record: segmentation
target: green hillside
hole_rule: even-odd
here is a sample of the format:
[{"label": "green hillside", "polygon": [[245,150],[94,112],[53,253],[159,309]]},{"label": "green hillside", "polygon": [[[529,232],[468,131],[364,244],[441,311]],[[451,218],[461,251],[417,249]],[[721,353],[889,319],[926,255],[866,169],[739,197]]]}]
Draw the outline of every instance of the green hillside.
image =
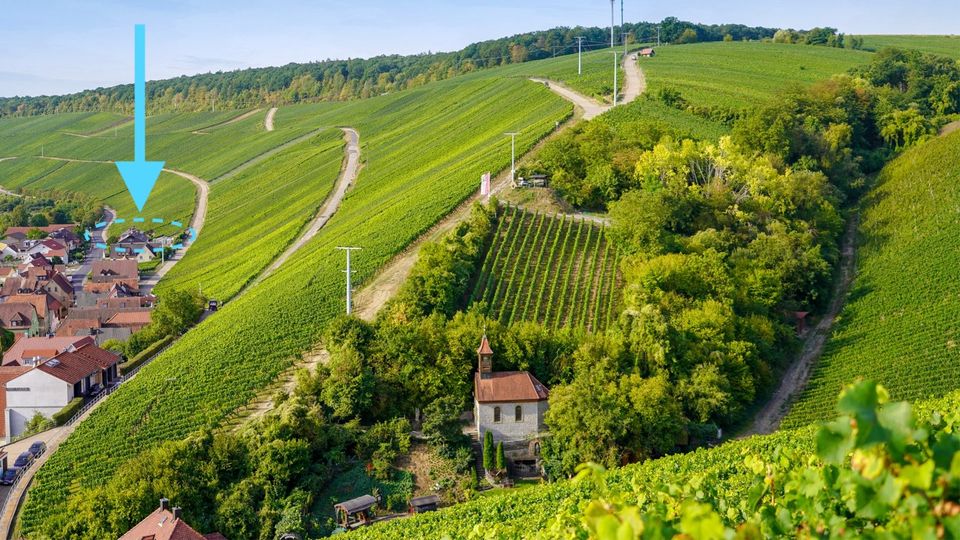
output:
[{"label": "green hillside", "polygon": [[[736,526],[740,520],[753,516],[761,496],[769,496],[767,491],[760,491],[764,484],[764,473],[774,467],[797,468],[812,459],[817,446],[814,427],[810,426],[727,442],[717,447],[665,457],[606,471],[597,478],[584,481],[564,480],[525,490],[503,490],[499,493],[438,511],[375,525],[350,532],[346,539],[393,540],[442,537],[461,538],[587,538],[584,520],[588,501],[601,496],[606,500],[639,506],[641,511],[662,512],[676,516],[684,508],[683,501],[712,502],[724,524]],[[957,423],[955,412],[960,405],[960,391],[947,396],[914,405],[918,418],[928,418],[936,412],[951,420],[946,423],[956,429]],[[805,478],[805,485],[821,485],[819,476],[813,475]],[[858,496],[858,501],[870,500],[872,493],[863,491]],[[835,397],[828,401],[835,417],[837,401]],[[715,531],[715,525],[711,522],[708,530]],[[724,538],[719,534],[705,538]],[[785,531],[782,537],[794,537]]]},{"label": "green hillside", "polygon": [[864,49],[877,50],[888,47],[907,49],[914,49],[947,57],[960,58],[960,35],[935,36],[927,35],[864,35]]},{"label": "green hillside", "polygon": [[664,88],[677,89],[684,99],[692,104],[702,106],[718,106],[736,109],[752,107],[773,97],[777,92],[794,83],[811,84],[870,61],[872,55],[867,52],[825,47],[753,42],[718,42],[656,48],[656,57],[640,59],[639,63],[646,75],[649,91],[653,94]]},{"label": "green hillside", "polygon": [[960,261],[960,242],[956,234],[960,219],[960,132],[914,148],[886,166],[865,205],[861,222],[857,277],[825,351],[816,366],[805,391],[794,405],[784,421],[784,426],[796,426],[827,418],[831,413],[830,398],[844,382],[859,376],[871,377],[887,387],[893,399],[915,400],[942,395],[960,386],[960,279],[957,272]]},{"label": "green hillside", "polygon": [[342,257],[335,247],[343,244],[364,246],[364,252],[354,260],[355,283],[361,283],[392,257],[475,190],[482,172],[501,169],[509,163],[509,145],[504,145],[503,131],[521,130],[517,150],[525,150],[571,113],[571,107],[540,84],[479,74],[457,78],[406,92],[335,106],[324,104],[290,107],[286,117],[312,118],[325,113],[324,122],[357,127],[363,141],[365,165],[356,184],[325,229],[274,274],[192,330],[100,406],[58,450],[37,474],[21,518],[23,530],[28,532],[64,509],[71,487],[106,483],[121,462],[162,441],[176,440],[205,425],[214,425],[271,381],[303,351],[312,346],[324,324],[343,309]]},{"label": "green hillside", "polygon": [[602,329],[609,324],[617,298],[618,255],[605,238],[603,227],[581,219],[572,219],[522,211],[515,208],[503,209],[472,294],[472,302],[486,302],[490,316],[505,324],[524,320],[540,322],[548,327],[584,328],[590,330]]}]

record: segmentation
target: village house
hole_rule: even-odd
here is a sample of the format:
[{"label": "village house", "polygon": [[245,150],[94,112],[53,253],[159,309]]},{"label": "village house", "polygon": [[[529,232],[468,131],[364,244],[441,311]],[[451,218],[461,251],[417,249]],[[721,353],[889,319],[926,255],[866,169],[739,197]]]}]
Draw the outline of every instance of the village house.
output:
[{"label": "village house", "polygon": [[93,262],[90,278],[84,284],[84,291],[90,293],[108,293],[115,284],[122,284],[134,291],[139,291],[139,277],[138,262],[134,259],[101,259]]},{"label": "village house", "polygon": [[[5,403],[3,423],[6,429],[3,435],[7,441],[23,432],[27,423],[38,413],[49,419],[76,397],[86,397],[95,394],[118,379],[117,364],[121,357],[87,342],[78,348],[70,348],[48,359],[35,362],[31,361],[20,367],[29,368],[6,382],[3,389]],[[7,366],[0,369],[7,370],[14,366]]]},{"label": "village house", "polygon": [[218,532],[202,535],[185,523],[182,518],[182,510],[178,507],[171,508],[169,499],[161,498],[159,507],[124,534],[119,540],[227,540],[224,536]]},{"label": "village house", "polygon": [[0,328],[10,332],[17,336],[35,336],[40,335],[41,326],[35,307],[29,303],[17,303],[5,302],[0,304]]},{"label": "village house", "polygon": [[44,334],[56,332],[62,319],[66,317],[67,313],[67,307],[60,302],[49,293],[41,290],[37,292],[14,294],[3,298],[3,302],[1,305],[9,303],[14,304],[32,304],[36,310],[36,314],[39,320],[40,329],[40,333]]},{"label": "village house", "polygon": [[86,344],[94,344],[94,340],[88,336],[71,336],[67,337],[51,336],[44,336],[40,337],[22,337],[18,339],[3,353],[2,366],[19,365],[25,365],[25,361],[36,363],[47,360],[65,351],[78,348]]},{"label": "village house", "polygon": [[654,57],[656,53],[655,54],[655,49],[647,47],[649,48],[644,48],[639,51],[639,56],[648,58],[650,57]]},{"label": "village house", "polygon": [[145,233],[135,228],[131,228],[122,233],[115,244],[111,246],[111,257],[132,258],[139,263],[152,261],[159,256],[158,253],[162,248],[160,243],[154,241]]},{"label": "village house", "polygon": [[479,370],[475,375],[474,394],[474,415],[478,436],[482,442],[486,432],[491,432],[495,442],[503,442],[504,454],[510,464],[512,473],[518,476],[536,476],[540,474],[540,435],[546,432],[544,417],[548,407],[548,388],[527,371],[493,371],[493,352],[485,334],[478,349]]}]

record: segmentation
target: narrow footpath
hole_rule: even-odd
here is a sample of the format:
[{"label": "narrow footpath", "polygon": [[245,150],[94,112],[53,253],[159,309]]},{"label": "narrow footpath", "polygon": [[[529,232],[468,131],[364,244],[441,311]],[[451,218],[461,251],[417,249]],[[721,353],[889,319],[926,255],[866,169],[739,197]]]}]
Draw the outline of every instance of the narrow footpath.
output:
[{"label": "narrow footpath", "polygon": [[800,353],[783,375],[778,388],[761,410],[756,414],[750,427],[741,433],[739,437],[771,433],[776,430],[789,408],[790,403],[803,389],[806,385],[814,365],[821,355],[828,339],[834,322],[844,305],[856,272],[856,238],[860,215],[855,214],[849,218],[842,243],[842,253],[839,268],[839,275],[834,285],[828,310],[816,325],[804,336]]},{"label": "narrow footpath", "polygon": [[273,107],[268,110],[265,119],[265,130],[269,132],[274,130],[274,118],[277,111],[279,107]]}]

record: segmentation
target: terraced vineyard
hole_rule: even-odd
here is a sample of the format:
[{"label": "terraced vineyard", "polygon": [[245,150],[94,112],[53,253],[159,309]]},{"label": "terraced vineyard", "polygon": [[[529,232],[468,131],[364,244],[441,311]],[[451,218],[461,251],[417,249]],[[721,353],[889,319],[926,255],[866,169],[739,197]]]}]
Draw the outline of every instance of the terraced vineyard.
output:
[{"label": "terraced vineyard", "polygon": [[[322,104],[283,108],[279,113],[279,125],[352,125],[362,136],[365,163],[357,182],[327,226],[273,274],[190,331],[95,410],[37,473],[21,515],[21,531],[27,532],[64,510],[71,487],[100,485],[109,480],[120,463],[164,441],[180,439],[204,425],[214,425],[251,398],[314,343],[324,324],[343,309],[342,255],[334,248],[347,243],[365,248],[354,260],[356,284],[370,278],[376,270],[476,190],[481,172],[502,169],[510,163],[510,149],[501,133],[520,129],[517,151],[527,149],[572,113],[572,107],[542,86],[520,79],[497,77],[495,71],[486,71],[380,97],[341,104]],[[247,194],[251,197],[263,187],[252,181]],[[284,201],[278,198],[271,208],[282,212]]]},{"label": "terraced vineyard", "polygon": [[942,395],[960,386],[960,242],[956,234],[960,221],[960,154],[960,132],[915,147],[886,166],[866,205],[861,221],[858,272],[849,297],[823,355],[817,363],[806,389],[784,420],[784,426],[796,426],[828,418],[832,411],[830,396],[835,395],[840,385],[859,376],[867,376],[886,386],[893,399],[915,400]]},{"label": "terraced vineyard", "polygon": [[507,324],[519,321],[537,321],[549,327],[574,327],[592,331],[605,328],[610,322],[617,300],[618,254],[605,237],[603,227],[581,219],[528,212],[515,207],[506,207],[500,211],[497,226],[471,296],[471,302],[486,302],[490,315]]},{"label": "terraced vineyard", "polygon": [[719,106],[740,109],[753,106],[772,97],[780,90],[793,83],[811,84],[870,61],[872,54],[868,52],[824,47],[752,42],[713,42],[679,46],[659,47],[655,57],[641,60],[639,64],[646,74],[649,93],[654,94],[665,87],[679,90],[683,98],[692,104],[704,106]]}]

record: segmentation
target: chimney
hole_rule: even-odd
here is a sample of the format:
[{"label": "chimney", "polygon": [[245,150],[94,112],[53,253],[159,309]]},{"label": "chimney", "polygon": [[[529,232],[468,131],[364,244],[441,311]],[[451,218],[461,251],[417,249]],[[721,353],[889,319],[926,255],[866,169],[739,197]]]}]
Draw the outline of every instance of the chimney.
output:
[{"label": "chimney", "polygon": [[478,349],[479,371],[481,379],[488,379],[492,377],[492,359],[493,353],[485,333],[482,338],[480,346]]},{"label": "chimney", "polygon": [[163,510],[169,510],[170,508],[169,499],[165,498],[161,498],[160,501],[160,509]]},{"label": "chimney", "polygon": [[176,520],[181,519],[182,513],[182,508],[180,507],[174,507],[172,510],[173,519]]}]

